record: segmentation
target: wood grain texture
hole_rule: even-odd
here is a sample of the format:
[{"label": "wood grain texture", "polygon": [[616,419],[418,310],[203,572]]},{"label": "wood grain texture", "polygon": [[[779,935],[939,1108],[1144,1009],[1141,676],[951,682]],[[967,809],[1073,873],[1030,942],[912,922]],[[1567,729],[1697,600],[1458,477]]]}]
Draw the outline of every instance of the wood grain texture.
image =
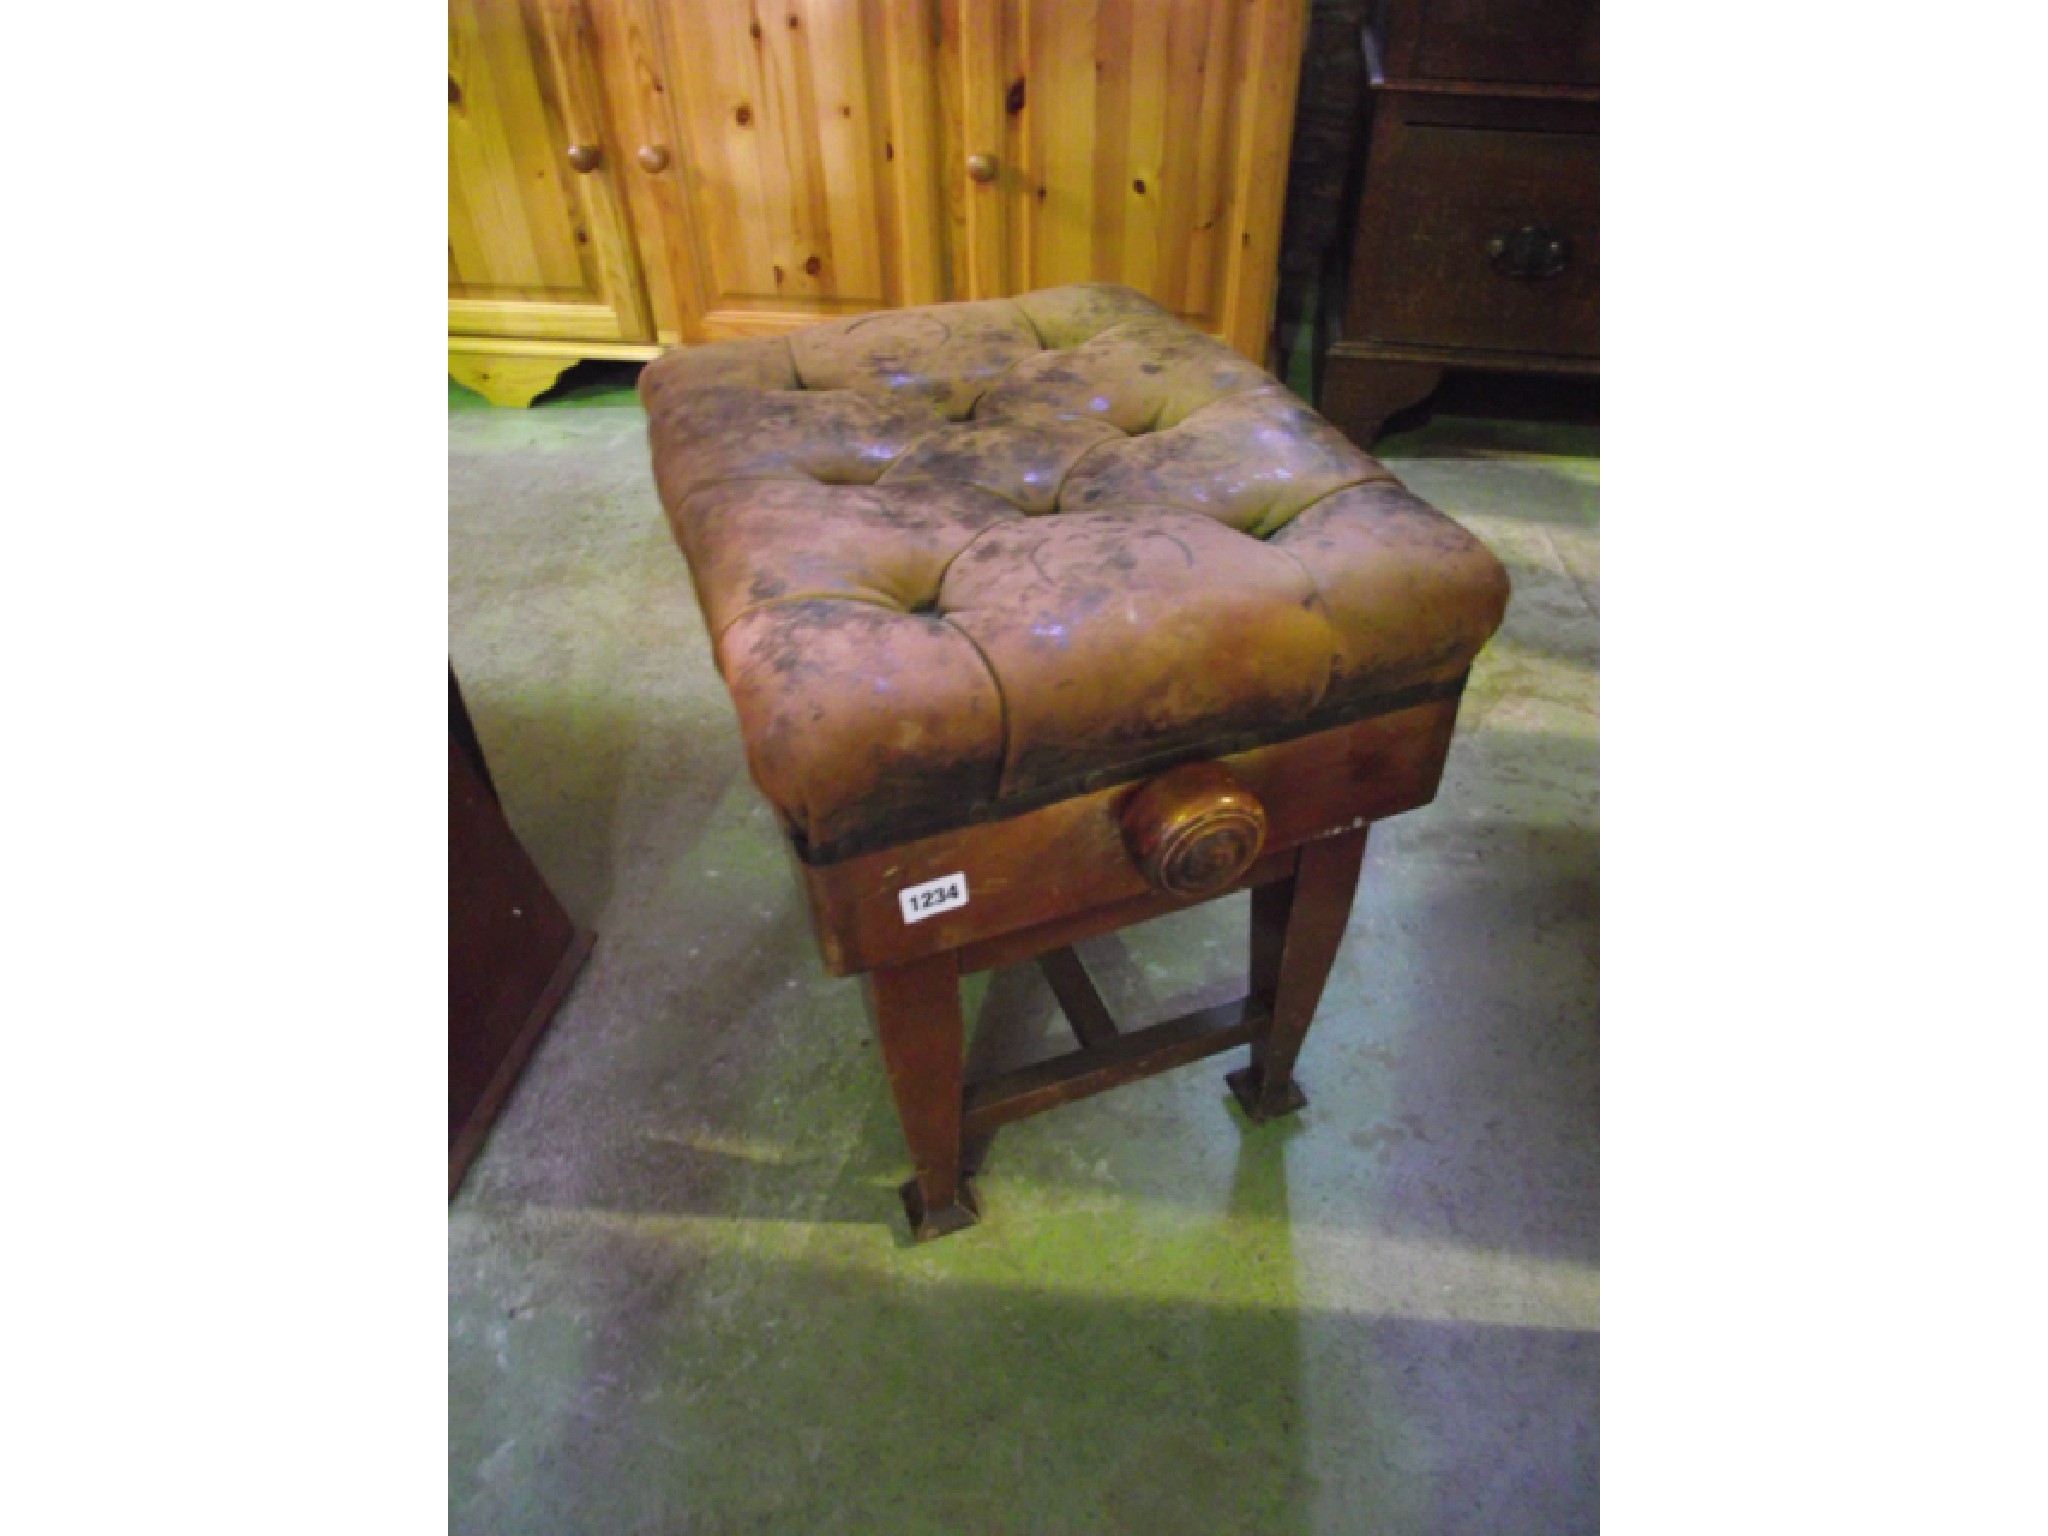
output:
[{"label": "wood grain texture", "polygon": [[1306,6],[1273,3],[1257,8],[1247,16],[1250,38],[1243,51],[1246,61],[1239,112],[1248,112],[1250,121],[1237,135],[1233,218],[1218,333],[1254,362],[1267,365],[1289,150]]},{"label": "wood grain texture", "polygon": [[1263,1005],[1247,997],[1125,1033],[1115,1033],[1099,1045],[1021,1067],[965,1086],[964,1131],[968,1137],[983,1138],[1001,1126],[1202,1059],[1239,1045],[1256,1044],[1267,1023]]},{"label": "wood grain texture", "polygon": [[[998,297],[1072,282],[1113,281],[1130,284],[1262,364],[1266,357],[1305,0],[942,0],[941,61],[948,190],[957,244],[954,272],[958,297]],[[994,155],[1001,171],[991,183],[967,182],[964,162],[972,154]]]},{"label": "wood grain texture", "polygon": [[456,381],[500,407],[524,408],[555,383],[577,359],[573,357],[527,356],[449,352],[447,373]]},{"label": "wood grain texture", "polygon": [[[450,0],[450,333],[483,341],[689,342],[778,334],[836,316],[955,299],[1009,296],[1074,280],[1127,282],[1264,364],[1306,0],[720,0]],[[598,168],[578,176],[564,158],[571,142],[601,147]],[[987,182],[966,176],[967,156],[987,153],[998,169]]]},{"label": "wood grain texture", "polygon": [[[952,190],[959,213],[954,225],[959,243],[953,262],[954,297],[966,299],[1001,297],[1027,290],[1009,246],[1010,209],[1021,173],[1013,154],[1006,112],[1009,60],[1003,29],[1006,14],[1001,6],[969,0],[949,0],[942,32],[940,68],[952,83],[949,118],[957,123],[957,138],[949,142],[940,175]],[[987,154],[996,161],[996,175],[986,183],[972,179],[966,169],[969,158]]]},{"label": "wood grain texture", "polygon": [[[1598,29],[1595,0],[1386,0],[1381,30],[1384,77],[1375,80],[1367,165],[1358,207],[1340,339],[1327,346],[1319,404],[1335,424],[1368,448],[1390,412],[1424,399],[1446,369],[1596,376],[1599,350]],[[1538,242],[1559,259],[1545,271],[1514,259]]]},{"label": "wood grain texture", "polygon": [[563,361],[563,366],[580,359],[600,359],[646,361],[660,355],[664,349],[655,342],[601,342],[564,339],[497,337],[478,339],[455,337],[450,339],[447,350],[451,358],[486,357],[554,358]]},{"label": "wood grain texture", "polygon": [[916,1237],[923,1241],[971,1223],[976,1213],[966,1190],[962,1166],[964,1035],[957,969],[952,955],[938,955],[910,965],[879,970],[866,978],[865,990],[900,1124],[916,1169],[913,1187],[905,1192]]},{"label": "wood grain texture", "polygon": [[1293,1069],[1345,931],[1359,878],[1369,827],[1304,845],[1294,877],[1255,892],[1251,948],[1252,1000],[1270,1012],[1270,1021],[1253,1042],[1251,1063],[1229,1079],[1248,1116],[1259,1123],[1303,1107],[1307,1099],[1293,1080]]},{"label": "wood grain texture", "polygon": [[[451,333],[650,340],[653,332],[640,279],[637,253],[611,179],[617,158],[603,136],[589,23],[581,0],[450,0],[449,91],[449,245]],[[607,164],[588,174],[575,174],[565,157],[569,144],[604,143]]]},{"label": "wood grain texture", "polygon": [[[1409,99],[1382,114],[1374,132],[1373,166],[1360,221],[1374,239],[1375,259],[1355,269],[1350,310],[1358,335],[1375,341],[1588,358],[1598,354],[1599,282],[1598,137],[1594,134],[1499,130],[1440,120],[1445,114]],[[1526,226],[1554,233],[1567,250],[1560,273],[1539,280],[1502,274],[1488,257],[1488,239],[1508,236]]]},{"label": "wood grain texture", "polygon": [[[960,948],[966,969],[999,962],[973,948],[1057,920],[1070,926],[1038,947],[1074,942],[1091,929],[1077,917],[1099,909],[1124,911],[1126,923],[1173,908],[1177,899],[1154,892],[1128,851],[1120,825],[1121,811],[1143,785],[1125,784],[1078,795],[1009,818],[972,825],[823,865],[797,864],[825,962],[834,974],[846,975]],[[1240,885],[1295,847],[1427,803],[1435,791],[1457,714],[1455,699],[1414,707],[1219,759],[1266,809],[1265,851]],[[966,876],[968,903],[914,924],[905,924],[896,892],[956,872]]]},{"label": "wood grain texture", "polygon": [[1191,763],[1154,778],[1124,803],[1118,817],[1129,853],[1150,886],[1165,895],[1204,897],[1234,885],[1261,851],[1267,823],[1263,807],[1224,767],[1215,763]]},{"label": "wood grain texture", "polygon": [[617,311],[606,303],[522,298],[461,298],[451,298],[448,308],[450,336],[602,341],[624,339],[619,333],[633,329],[622,325]]},{"label": "wood grain texture", "polygon": [[1083,1049],[1102,1046],[1117,1038],[1120,1031],[1073,946],[1061,946],[1038,956],[1039,966]]},{"label": "wood grain texture", "polygon": [[663,257],[677,296],[678,323],[687,340],[774,333],[840,315],[942,300],[945,242],[931,160],[937,129],[929,13],[923,0],[794,0],[772,7],[735,0],[669,0],[658,7],[675,154],[669,171],[681,191],[681,218],[662,230]]},{"label": "wood grain texture", "polygon": [[[663,50],[661,0],[596,0],[590,10],[603,102],[611,138],[632,160],[618,164],[615,179],[623,195],[641,256],[656,339],[673,344],[690,336],[689,301],[678,268],[665,253],[686,247],[689,235],[684,183],[677,162],[679,147]],[[652,171],[639,161],[641,151],[650,147],[666,153],[667,165]]]},{"label": "wood grain texture", "polygon": [[[1072,945],[1196,905],[1211,898],[1181,898],[1151,892],[1050,918],[1029,926],[1007,930],[963,945],[957,952],[963,976],[1032,959],[1053,948]],[[1262,854],[1237,883],[1236,890],[1254,890],[1292,875],[1299,859],[1297,848]]]}]

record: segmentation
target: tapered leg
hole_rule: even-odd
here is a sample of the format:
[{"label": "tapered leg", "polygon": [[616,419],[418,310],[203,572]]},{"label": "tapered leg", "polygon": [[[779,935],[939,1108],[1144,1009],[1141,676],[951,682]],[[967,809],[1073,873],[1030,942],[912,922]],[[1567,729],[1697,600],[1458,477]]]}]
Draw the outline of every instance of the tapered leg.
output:
[{"label": "tapered leg", "polygon": [[973,1225],[979,1215],[972,1188],[962,1172],[963,1028],[956,957],[949,953],[900,966],[877,969],[864,979],[894,1102],[917,1176],[901,1190],[914,1234],[920,1242]]},{"label": "tapered leg", "polygon": [[1263,1035],[1253,1042],[1250,1065],[1226,1077],[1248,1118],[1260,1123],[1305,1107],[1306,1099],[1292,1072],[1346,927],[1359,877],[1368,829],[1304,844],[1295,876],[1252,891],[1251,990],[1270,1009],[1271,1021]]}]

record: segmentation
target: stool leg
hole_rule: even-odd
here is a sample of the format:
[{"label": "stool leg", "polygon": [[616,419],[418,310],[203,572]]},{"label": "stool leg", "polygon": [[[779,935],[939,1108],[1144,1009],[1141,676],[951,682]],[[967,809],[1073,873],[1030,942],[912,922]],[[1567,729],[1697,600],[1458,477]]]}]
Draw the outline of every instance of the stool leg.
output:
[{"label": "stool leg", "polygon": [[1253,889],[1250,990],[1269,1007],[1271,1021],[1263,1035],[1253,1042],[1250,1065],[1226,1076],[1246,1115],[1257,1124],[1304,1108],[1307,1099],[1294,1079],[1293,1068],[1345,930],[1357,886],[1368,829],[1304,844],[1294,877]]},{"label": "stool leg", "polygon": [[870,973],[864,980],[899,1121],[917,1173],[901,1192],[915,1237],[921,1242],[971,1226],[980,1216],[972,1188],[962,1172],[963,1028],[956,957],[949,953]]}]

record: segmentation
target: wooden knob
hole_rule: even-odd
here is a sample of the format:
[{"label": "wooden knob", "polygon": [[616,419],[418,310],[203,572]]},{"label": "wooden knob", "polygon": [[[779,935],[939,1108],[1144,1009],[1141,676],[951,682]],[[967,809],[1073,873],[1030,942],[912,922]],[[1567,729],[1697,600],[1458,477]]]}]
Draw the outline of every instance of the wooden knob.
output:
[{"label": "wooden knob", "polygon": [[968,157],[966,163],[967,175],[976,182],[986,183],[995,179],[998,167],[996,157],[986,154],[975,154]]},{"label": "wooden knob", "polygon": [[567,150],[567,158],[574,170],[580,174],[587,174],[596,169],[602,160],[602,146],[594,144],[573,144]]},{"label": "wooden knob", "polygon": [[1120,826],[1127,850],[1150,886],[1167,895],[1186,898],[1209,896],[1230,887],[1252,863],[1262,847],[1266,830],[1266,814],[1256,797],[1219,763],[1202,763],[1176,768],[1145,784],[1122,808]]},{"label": "wooden knob", "polygon": [[658,173],[665,169],[670,162],[670,153],[664,145],[646,145],[639,149],[636,157],[640,165],[649,173]]}]

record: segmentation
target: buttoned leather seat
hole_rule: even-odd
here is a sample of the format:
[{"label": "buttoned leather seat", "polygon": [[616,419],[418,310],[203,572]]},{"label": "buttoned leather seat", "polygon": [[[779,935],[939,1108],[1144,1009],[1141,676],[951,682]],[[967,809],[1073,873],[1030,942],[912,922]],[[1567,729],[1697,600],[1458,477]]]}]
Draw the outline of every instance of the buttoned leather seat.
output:
[{"label": "buttoned leather seat", "polygon": [[[1262,1123],[1306,1105],[1293,1068],[1347,923],[1370,826],[1434,796],[1470,662],[1501,620],[1508,583],[1494,556],[1251,364],[1129,289],[1083,284],[1019,297],[867,315],[774,338],[713,343],[665,355],[641,375],[661,500],[690,568],[757,782],[777,809],[802,861],[799,878],[827,970],[861,977],[915,1176],[901,1191],[914,1236],[940,1238],[979,1220],[971,1163],[999,1125],[1242,1045],[1250,1056],[1226,1081],[1246,1118]],[[1250,893],[1249,987],[1244,997],[1127,1031],[1109,1013],[1075,945],[1233,890]],[[961,976],[1035,959],[1074,1030],[1079,1051],[970,1079],[965,1068]]]},{"label": "buttoned leather seat", "polygon": [[665,354],[641,376],[661,501],[684,553],[738,715],[751,771],[808,860],[823,861],[1031,808],[1071,794],[1456,693],[1472,659],[1502,619],[1508,581],[1494,556],[1249,362],[1127,288],[1085,284],[1000,300],[875,313],[778,337],[713,343]]}]

